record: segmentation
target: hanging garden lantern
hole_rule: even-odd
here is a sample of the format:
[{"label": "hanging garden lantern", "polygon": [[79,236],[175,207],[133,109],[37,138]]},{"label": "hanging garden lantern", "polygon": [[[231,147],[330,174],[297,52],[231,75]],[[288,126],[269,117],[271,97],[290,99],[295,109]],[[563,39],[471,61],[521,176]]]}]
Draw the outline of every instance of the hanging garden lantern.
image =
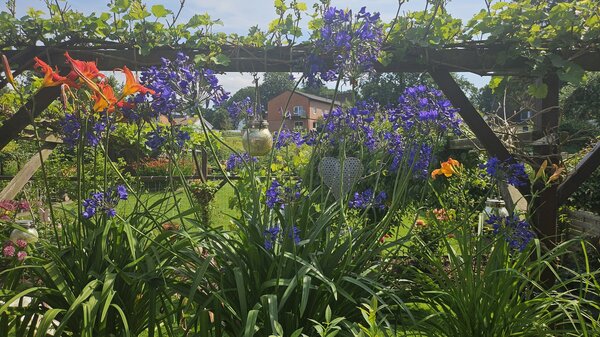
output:
[{"label": "hanging garden lantern", "polygon": [[16,223],[26,231],[19,229],[15,229],[11,232],[10,237],[11,241],[16,244],[18,240],[23,240],[29,243],[34,243],[38,241],[39,237],[38,232],[35,227],[32,220],[17,220]]},{"label": "hanging garden lantern", "polygon": [[259,95],[258,78],[256,74],[254,74],[255,90],[255,104],[254,109],[255,113],[254,115],[247,125],[242,134],[242,143],[245,150],[250,156],[262,156],[268,154],[271,150],[273,146],[273,137],[268,127],[269,125],[267,121],[263,119],[263,114],[260,108]]},{"label": "hanging garden lantern", "polygon": [[478,234],[481,234],[485,225],[486,221],[492,216],[508,217],[509,213],[507,209],[504,201],[499,199],[488,198],[485,203],[484,211],[479,214],[478,229]]},{"label": "hanging garden lantern", "polygon": [[249,155],[254,156],[262,156],[267,154],[271,151],[273,144],[273,138],[268,128],[268,122],[264,120],[259,121],[253,121],[249,128],[245,129],[242,135],[242,143],[245,150]]}]

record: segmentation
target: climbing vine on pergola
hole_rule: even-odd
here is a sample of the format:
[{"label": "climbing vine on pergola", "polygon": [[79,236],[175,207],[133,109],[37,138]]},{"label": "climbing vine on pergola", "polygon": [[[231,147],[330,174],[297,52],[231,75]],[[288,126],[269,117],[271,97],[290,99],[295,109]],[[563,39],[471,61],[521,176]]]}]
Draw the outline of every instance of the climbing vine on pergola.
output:
[{"label": "climbing vine on pergola", "polygon": [[[531,78],[530,93],[540,99],[539,110],[535,120],[535,136],[553,141],[534,148],[538,166],[544,160],[559,162],[557,129],[559,122],[558,95],[561,82],[579,82],[587,71],[600,71],[600,14],[596,0],[585,0],[565,2],[522,0],[505,3],[485,1],[483,9],[464,25],[445,11],[445,1],[429,0],[424,10],[396,17],[386,25],[386,39],[380,61],[376,68],[377,72],[428,72],[451,102],[459,109],[464,120],[490,155],[503,159],[509,158],[511,154],[480,115],[451,76],[451,72],[467,72],[496,77],[492,83],[498,84],[503,76],[525,76]],[[311,49],[310,42],[296,43],[302,34],[300,19],[309,9],[300,1],[275,1],[276,17],[265,31],[253,27],[247,36],[214,32],[221,22],[206,15],[194,15],[186,22],[178,22],[186,0],[180,0],[177,8],[169,9],[162,5],[147,6],[139,0],[109,2],[109,12],[88,15],[71,10],[68,5],[47,1],[47,13],[30,9],[27,16],[16,18],[15,1],[8,1],[8,10],[0,14],[0,46],[14,68],[15,77],[32,68],[32,59],[37,56],[49,64],[61,67],[66,63],[63,55],[66,50],[75,58],[96,60],[99,70],[110,70],[125,65],[132,69],[159,64],[162,57],[171,58],[179,51],[195,56],[196,61],[223,72],[301,72],[305,70],[305,60]],[[534,222],[538,230],[552,244],[557,234],[557,209],[600,164],[600,143],[598,143],[561,184],[544,189],[535,205]],[[0,150],[14,139],[38,116],[59,96],[59,88],[42,88],[0,126]],[[317,35],[321,22],[316,14],[310,24],[313,39]],[[329,1],[321,1],[314,9],[318,15],[328,6]],[[404,1],[399,1],[398,14]],[[3,78],[0,87],[7,86]],[[528,194],[529,186],[521,192]]]}]

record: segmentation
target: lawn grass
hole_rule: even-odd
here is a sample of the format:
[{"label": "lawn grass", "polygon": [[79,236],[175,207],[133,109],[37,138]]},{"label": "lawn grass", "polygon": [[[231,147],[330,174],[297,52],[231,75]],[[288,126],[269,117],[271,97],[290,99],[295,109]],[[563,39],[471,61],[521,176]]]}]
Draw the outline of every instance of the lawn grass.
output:
[{"label": "lawn grass", "polygon": [[[174,194],[170,191],[152,192],[146,192],[139,195],[140,201],[155,214],[159,215],[162,218],[176,218],[179,212],[185,212],[189,210],[193,207],[198,207],[195,200],[190,202],[183,189],[178,189]],[[211,206],[211,226],[229,228],[231,221],[231,217],[239,217],[239,211],[229,207],[229,200],[234,196],[234,191],[232,187],[226,184],[216,193]],[[116,210],[118,214],[127,214],[133,211],[136,206],[137,199],[130,194],[129,198],[125,201],[120,202]],[[58,204],[55,211],[59,217],[64,216],[69,217],[68,213],[76,212],[77,203],[72,202]],[[160,203],[160,207],[150,207],[154,204]],[[138,211],[142,211],[144,208],[138,205]],[[175,198],[179,202],[175,206]],[[174,222],[180,222],[175,219]]]}]

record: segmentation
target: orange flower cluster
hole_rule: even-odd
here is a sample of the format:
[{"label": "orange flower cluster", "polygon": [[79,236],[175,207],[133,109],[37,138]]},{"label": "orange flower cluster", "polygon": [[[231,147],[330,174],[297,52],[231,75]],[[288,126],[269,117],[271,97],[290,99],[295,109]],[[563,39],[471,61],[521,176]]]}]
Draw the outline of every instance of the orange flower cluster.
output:
[{"label": "orange flower cluster", "polygon": [[49,87],[61,85],[66,85],[72,88],[78,89],[85,85],[91,89],[94,102],[93,111],[100,112],[106,111],[108,113],[114,112],[116,107],[130,106],[130,103],[124,102],[123,99],[138,92],[154,94],[154,91],[143,86],[136,80],[132,72],[125,66],[121,69],[117,69],[125,74],[126,78],[126,82],[121,95],[117,98],[112,87],[106,82],[106,76],[99,71],[95,62],[91,61],[84,61],[73,59],[66,51],[65,56],[67,62],[71,67],[71,71],[65,76],[60,75],[56,66],[54,69],[49,65],[37,57],[34,58],[35,63],[33,67],[45,74],[41,87]]},{"label": "orange flower cluster", "polygon": [[434,179],[439,175],[443,175],[447,177],[451,177],[454,174],[458,174],[458,168],[460,167],[460,163],[457,160],[450,158],[445,162],[441,162],[441,168],[433,170],[431,174],[432,179]]}]

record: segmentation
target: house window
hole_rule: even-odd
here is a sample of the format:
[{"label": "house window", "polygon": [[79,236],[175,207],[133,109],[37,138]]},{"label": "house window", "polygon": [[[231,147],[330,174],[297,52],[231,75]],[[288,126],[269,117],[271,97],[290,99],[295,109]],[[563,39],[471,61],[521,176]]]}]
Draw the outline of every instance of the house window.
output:
[{"label": "house window", "polygon": [[319,122],[314,122],[313,125],[313,129],[318,130],[319,130]]},{"label": "house window", "polygon": [[529,111],[522,111],[520,114],[520,118],[522,121],[530,119],[533,115],[533,112],[528,110]]},{"label": "house window", "polygon": [[302,129],[303,131],[304,127],[304,123],[301,121],[298,121],[294,122],[294,129]]},{"label": "house window", "polygon": [[295,106],[293,109],[293,115],[297,117],[306,117],[306,112],[303,106]]}]

